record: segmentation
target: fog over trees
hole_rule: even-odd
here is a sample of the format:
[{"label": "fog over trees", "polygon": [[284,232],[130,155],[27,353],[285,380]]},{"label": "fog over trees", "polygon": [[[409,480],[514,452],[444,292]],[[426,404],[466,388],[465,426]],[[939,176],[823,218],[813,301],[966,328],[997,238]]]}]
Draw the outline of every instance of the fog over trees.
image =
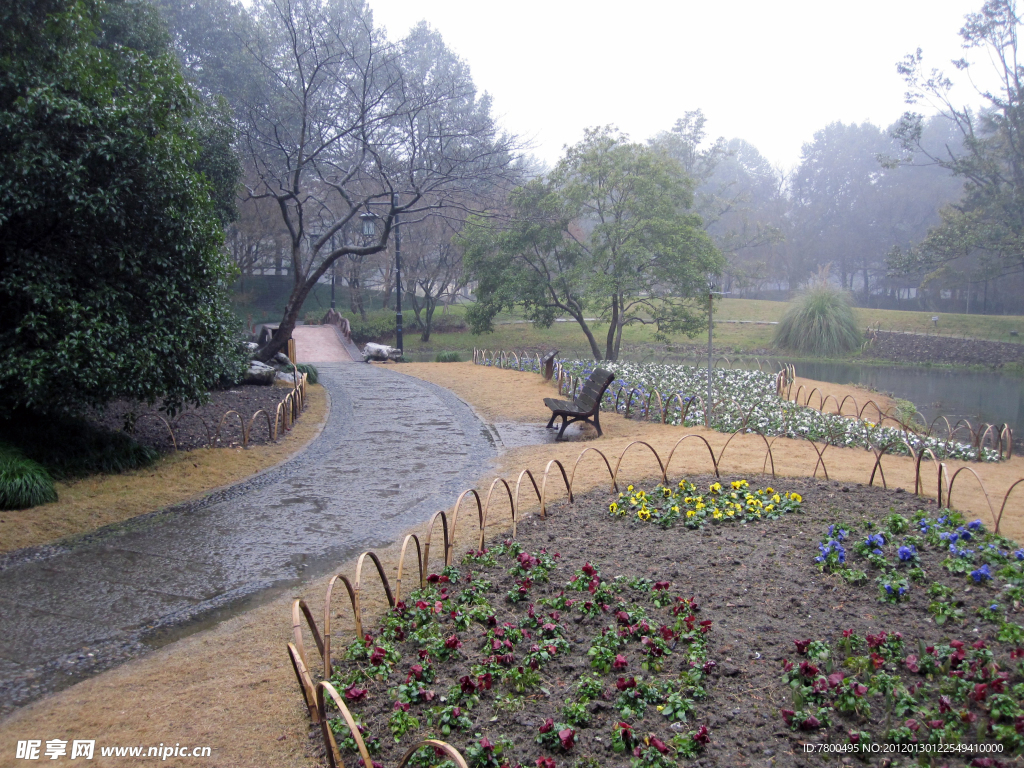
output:
[{"label": "fog over trees", "polygon": [[[248,7],[228,0],[157,0],[185,74],[209,105],[211,128],[230,133],[243,176],[236,210],[223,209],[228,249],[245,282],[252,275],[286,275],[293,287],[282,321],[286,337],[313,285],[336,275],[342,306],[365,317],[371,293],[377,306],[395,304],[394,223],[403,221],[405,265],[401,289],[423,338],[428,340],[435,309],[490,284],[496,274],[483,268],[480,234],[465,236],[466,221],[487,222],[507,241],[517,226],[511,219],[553,202],[538,190],[559,185],[559,169],[540,169],[492,117],[490,98],[477,92],[469,67],[425,21],[399,40],[388,39],[364,3],[351,0],[261,0]],[[953,103],[947,78],[926,71],[920,52],[899,64],[913,103],[926,108],[891,125],[830,123],[808,137],[795,169],[776,168],[745,138],[709,137],[701,105],[680,105],[680,119],[644,142],[647,150],[676,164],[691,192],[684,210],[720,254],[718,282],[734,296],[785,299],[828,266],[833,280],[866,306],[936,310],[1017,311],[1024,267],[1018,115],[1021,105],[1015,31],[1020,24],[1013,0],[989,0],[961,31],[965,46],[983,49],[1003,72],[1003,91],[984,94],[985,108],[976,112]],[[609,306],[603,319],[649,321],[651,316]],[[562,224],[562,238],[592,233],[583,218]],[[362,236],[360,214],[370,211],[380,218],[373,238]],[[485,326],[497,294],[484,294],[474,317]],[[614,354],[615,340],[594,341],[604,355]],[[589,129],[588,138],[616,133],[611,126]]]},{"label": "fog over trees", "polygon": [[[407,278],[401,286],[426,338],[434,309],[477,284],[479,277],[466,272],[458,236],[470,212],[509,213],[508,190],[530,176],[512,138],[502,135],[491,116],[489,97],[477,94],[468,67],[425,22],[399,41],[386,40],[365,4],[343,0],[256,3],[250,9],[227,0],[159,0],[185,70],[209,101],[225,101],[234,115],[247,190],[227,241],[242,273],[288,274],[295,285],[283,323],[290,325],[311,286],[332,272],[345,287],[349,310],[365,315],[368,287],[388,305],[394,302],[395,285],[392,228],[396,214],[406,221]],[[992,49],[1009,85],[1003,94],[988,94],[988,110],[978,114],[950,102],[946,79],[925,74],[919,54],[899,65],[917,102],[929,99],[938,115],[908,115],[894,125],[831,123],[807,138],[799,165],[791,171],[773,167],[750,141],[707,136],[707,117],[695,104],[646,144],[674,161],[693,182],[692,212],[723,257],[722,283],[734,295],[784,299],[830,264],[832,279],[864,306],[962,310],[973,296],[973,311],[1012,311],[1013,292],[1021,288],[1016,223],[1005,228],[975,226],[969,239],[962,231],[985,211],[1014,208],[1014,161],[996,160],[1017,147],[1016,111],[1015,7],[1009,0],[991,0],[964,30],[965,45]],[[356,225],[367,206],[382,217],[375,241],[363,241]],[[1002,163],[1008,171],[1001,176],[990,171]]]}]

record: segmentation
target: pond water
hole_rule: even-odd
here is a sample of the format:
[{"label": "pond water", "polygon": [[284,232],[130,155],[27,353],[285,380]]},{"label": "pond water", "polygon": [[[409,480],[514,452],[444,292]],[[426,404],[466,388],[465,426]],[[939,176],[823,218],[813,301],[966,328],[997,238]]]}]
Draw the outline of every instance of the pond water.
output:
[{"label": "pond water", "polygon": [[1024,438],[1024,377],[993,372],[957,371],[902,366],[886,367],[829,362],[803,361],[795,364],[798,376],[841,384],[854,384],[912,401],[927,421],[944,415],[951,420],[964,418],[976,425],[980,422],[997,424],[1008,423],[1015,433],[1015,443]]}]

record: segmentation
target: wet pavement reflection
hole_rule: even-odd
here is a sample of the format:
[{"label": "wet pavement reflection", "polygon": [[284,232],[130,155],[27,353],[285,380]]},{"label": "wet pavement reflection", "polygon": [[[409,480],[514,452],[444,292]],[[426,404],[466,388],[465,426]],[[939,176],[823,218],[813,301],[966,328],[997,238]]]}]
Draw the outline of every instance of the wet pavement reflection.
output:
[{"label": "wet pavement reflection", "polygon": [[175,638],[272,597],[301,580],[325,571],[363,550],[388,543],[408,527],[451,505],[460,491],[474,483],[497,454],[500,445],[520,445],[531,436],[502,424],[497,437],[464,403],[445,390],[380,366],[336,363],[317,366],[332,403],[328,425],[306,451],[284,465],[197,502],[92,536],[70,549],[51,551],[34,558],[6,558],[0,573],[0,714]]}]

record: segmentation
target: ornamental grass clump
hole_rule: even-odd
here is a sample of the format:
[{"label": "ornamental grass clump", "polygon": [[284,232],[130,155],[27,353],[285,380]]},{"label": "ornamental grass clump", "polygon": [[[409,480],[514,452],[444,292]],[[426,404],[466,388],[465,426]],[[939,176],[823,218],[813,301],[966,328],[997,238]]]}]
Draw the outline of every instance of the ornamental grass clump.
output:
[{"label": "ornamental grass clump", "polygon": [[25,509],[43,504],[57,501],[57,495],[50,475],[41,465],[14,450],[0,445],[0,509]]},{"label": "ornamental grass clump", "polygon": [[790,305],[776,329],[773,340],[775,346],[818,357],[834,357],[846,354],[859,348],[862,340],[848,296],[844,291],[828,283],[820,282],[813,285],[795,299]]}]

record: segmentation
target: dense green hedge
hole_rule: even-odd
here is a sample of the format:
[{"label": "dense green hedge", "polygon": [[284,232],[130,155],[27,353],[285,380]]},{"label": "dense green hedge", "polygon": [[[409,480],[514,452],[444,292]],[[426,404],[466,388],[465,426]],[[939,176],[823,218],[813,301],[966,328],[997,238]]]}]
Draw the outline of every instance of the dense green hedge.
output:
[{"label": "dense green hedge", "polygon": [[140,444],[127,434],[98,428],[79,417],[41,416],[20,411],[6,419],[0,420],[0,431],[5,441],[26,457],[40,464],[59,479],[82,477],[99,473],[119,473],[146,466],[155,461],[158,456],[156,451]]}]

